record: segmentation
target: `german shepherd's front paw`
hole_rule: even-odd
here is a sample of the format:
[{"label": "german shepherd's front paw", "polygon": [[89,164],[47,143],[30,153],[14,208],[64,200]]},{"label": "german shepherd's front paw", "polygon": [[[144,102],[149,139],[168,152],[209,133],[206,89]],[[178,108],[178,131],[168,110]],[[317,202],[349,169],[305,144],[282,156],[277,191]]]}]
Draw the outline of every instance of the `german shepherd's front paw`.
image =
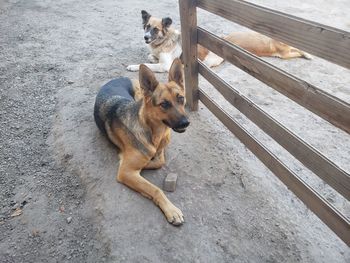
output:
[{"label": "german shepherd's front paw", "polygon": [[139,65],[129,65],[128,67],[127,65],[127,70],[130,71],[138,71],[139,69]]},{"label": "german shepherd's front paw", "polygon": [[182,211],[170,203],[163,211],[166,217],[168,222],[176,226],[182,225],[184,222],[184,217]]}]

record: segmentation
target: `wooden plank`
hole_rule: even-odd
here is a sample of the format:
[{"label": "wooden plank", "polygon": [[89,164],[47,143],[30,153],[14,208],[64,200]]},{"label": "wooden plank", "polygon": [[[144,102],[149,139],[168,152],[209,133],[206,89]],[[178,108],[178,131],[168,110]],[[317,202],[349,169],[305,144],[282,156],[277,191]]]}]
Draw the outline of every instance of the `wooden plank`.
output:
[{"label": "wooden plank", "polygon": [[223,80],[221,79],[201,62],[199,62],[199,73],[213,85],[225,98],[229,102],[258,126],[302,163],[347,199],[350,200],[350,175],[340,168],[330,160],[306,142],[289,130],[263,110],[251,100],[243,95]]},{"label": "wooden plank", "polygon": [[243,1],[235,0],[197,0],[197,6],[208,11],[256,31],[303,50],[347,68],[350,68],[350,33],[345,31],[300,18],[280,12]]},{"label": "wooden plank", "polygon": [[244,129],[239,123],[234,120],[219,106],[212,100],[209,97],[203,90],[199,89],[199,98],[208,109],[254,154],[291,190],[299,199],[303,201],[308,208],[312,211],[350,247],[350,222],[320,195],[316,192],[292,171],[287,168],[279,159]]},{"label": "wooden plank", "polygon": [[230,62],[239,68],[273,88],[284,95],[343,130],[350,134],[350,105],[336,97],[331,95],[324,91],[274,66],[239,47],[220,38],[202,28],[198,28],[198,42],[226,60]]},{"label": "wooden plank", "polygon": [[186,91],[186,96],[187,104],[192,111],[198,111],[198,75],[197,52],[197,30],[196,32],[197,25],[196,4],[196,0],[179,0],[179,4],[181,23],[182,50],[182,54],[184,62],[185,83]]}]

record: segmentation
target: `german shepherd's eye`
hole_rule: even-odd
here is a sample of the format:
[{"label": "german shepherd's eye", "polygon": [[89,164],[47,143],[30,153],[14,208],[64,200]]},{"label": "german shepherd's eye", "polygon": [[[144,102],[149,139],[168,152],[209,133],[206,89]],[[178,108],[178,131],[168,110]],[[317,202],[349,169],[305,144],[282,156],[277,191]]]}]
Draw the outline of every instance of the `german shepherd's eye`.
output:
[{"label": "german shepherd's eye", "polygon": [[178,96],[177,99],[178,103],[182,105],[184,104],[184,97],[182,96]]},{"label": "german shepherd's eye", "polygon": [[160,105],[162,108],[166,110],[172,107],[172,104],[168,101],[166,100],[162,102],[161,101]]},{"label": "german shepherd's eye", "polygon": [[146,30],[149,30],[150,29],[150,25],[149,24],[146,26]]},{"label": "german shepherd's eye", "polygon": [[153,28],[153,31],[156,35],[159,31],[159,29],[157,28]]}]

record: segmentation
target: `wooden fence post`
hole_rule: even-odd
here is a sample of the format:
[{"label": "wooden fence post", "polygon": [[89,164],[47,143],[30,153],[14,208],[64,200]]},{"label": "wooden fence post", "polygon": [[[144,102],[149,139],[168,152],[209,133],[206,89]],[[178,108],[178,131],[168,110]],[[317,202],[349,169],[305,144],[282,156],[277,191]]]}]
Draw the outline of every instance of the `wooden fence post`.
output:
[{"label": "wooden fence post", "polygon": [[197,51],[197,21],[196,4],[196,0],[179,0],[179,7],[180,11],[181,25],[182,47],[185,78],[186,96],[187,104],[191,111],[198,111],[198,102],[199,98],[198,89],[198,74]]},{"label": "wooden fence post", "polygon": [[207,48],[229,62],[293,100],[334,125],[350,133],[350,108],[349,104],[294,76],[260,59],[239,47],[228,42],[197,26],[196,7],[200,8],[257,31],[283,41],[293,44],[332,62],[350,69],[349,56],[350,33],[282,13],[239,0],[179,0],[181,21],[183,61],[185,68],[185,76],[186,96],[188,105],[192,111],[198,110],[198,99],[238,138],[298,197],[335,233],[350,247],[350,220],[292,171],[242,126],[237,122],[203,91],[198,86],[198,73],[208,80],[225,98],[229,102],[302,163],[348,200],[350,199],[350,175],[273,118],[252,101],[242,95],[210,70],[202,63],[197,61],[197,47],[198,43]]}]

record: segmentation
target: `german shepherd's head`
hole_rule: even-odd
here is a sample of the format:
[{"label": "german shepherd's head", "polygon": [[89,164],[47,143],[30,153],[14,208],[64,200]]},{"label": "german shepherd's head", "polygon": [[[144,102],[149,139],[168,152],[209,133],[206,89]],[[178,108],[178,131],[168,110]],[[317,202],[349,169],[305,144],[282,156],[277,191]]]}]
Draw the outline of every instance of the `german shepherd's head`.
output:
[{"label": "german shepherd's head", "polygon": [[183,133],[190,124],[186,115],[185,108],[185,93],[183,71],[183,67],[181,61],[177,58],[173,62],[169,72],[168,83],[159,83],[154,74],[148,67],[143,64],[140,65],[139,76],[140,87],[142,88],[144,95],[145,109],[148,119],[155,123],[162,123],[171,128],[176,132]]},{"label": "german shepherd's head", "polygon": [[143,10],[141,12],[145,34],[144,35],[145,42],[148,44],[157,45],[161,44],[166,37],[167,33],[168,33],[168,29],[172,23],[172,19],[168,17],[162,18],[163,19],[156,18],[150,15],[147,11]]}]

